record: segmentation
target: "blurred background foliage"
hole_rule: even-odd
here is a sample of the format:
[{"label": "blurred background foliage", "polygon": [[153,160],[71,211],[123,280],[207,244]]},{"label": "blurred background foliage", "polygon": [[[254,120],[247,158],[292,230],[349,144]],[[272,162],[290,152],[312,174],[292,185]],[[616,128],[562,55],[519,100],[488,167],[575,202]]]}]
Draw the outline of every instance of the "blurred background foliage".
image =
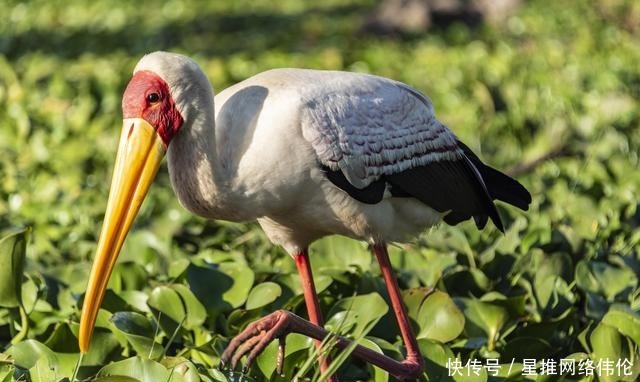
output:
[{"label": "blurred background foliage", "polygon": [[[508,231],[503,236],[492,226],[478,232],[472,223],[432,228],[410,244],[392,248],[392,259],[428,366],[423,380],[448,380],[446,360],[497,359],[505,366],[498,377],[484,369],[476,375],[454,376],[455,380],[546,380],[550,377],[521,375],[524,359],[618,360],[631,360],[630,375],[556,376],[555,380],[636,380],[639,370],[640,314],[639,261],[640,187],[640,4],[631,0],[530,0],[499,22],[471,25],[455,20],[420,31],[379,35],[362,27],[377,5],[376,0],[190,1],[1,1],[0,35],[0,232],[0,346],[0,380],[54,381],[72,378],[79,356],[76,340],[79,310],[106,201],[121,117],[120,97],[138,58],[160,48],[190,55],[202,66],[217,90],[275,66],[363,71],[404,81],[430,96],[441,119],[488,163],[515,174],[533,193],[533,206],[527,213],[501,207]],[[271,246],[257,225],[207,221],[193,216],[180,207],[170,188],[166,170],[161,170],[117,264],[99,320],[92,348],[77,371],[78,380],[209,381],[229,378],[215,369],[226,342],[252,320],[281,307],[306,316],[294,264],[281,249]],[[312,262],[328,326],[392,356],[401,357],[403,348],[384,300],[385,294],[378,268],[364,244],[332,236],[312,246]],[[231,375],[231,380],[290,380],[296,375],[317,379],[313,348],[309,340],[293,335],[289,337],[284,378],[275,374],[275,348],[270,346],[247,376]],[[393,380],[381,371],[349,358],[339,369],[342,380]]]}]

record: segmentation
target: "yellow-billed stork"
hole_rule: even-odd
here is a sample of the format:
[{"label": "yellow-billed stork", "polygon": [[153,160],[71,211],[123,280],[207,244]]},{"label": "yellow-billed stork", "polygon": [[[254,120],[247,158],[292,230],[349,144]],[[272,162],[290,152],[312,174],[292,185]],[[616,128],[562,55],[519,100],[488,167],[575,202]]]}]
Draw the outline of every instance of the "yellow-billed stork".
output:
[{"label": "yellow-billed stork", "polygon": [[[171,183],[182,205],[189,211],[208,218],[243,222],[257,220],[272,242],[281,246],[294,258],[300,274],[310,322],[285,311],[277,311],[253,323],[232,340],[220,359],[235,368],[240,358],[247,353],[246,368],[273,339],[283,340],[287,333],[298,332],[321,341],[326,335],[313,281],[307,249],[312,242],[326,235],[338,234],[369,242],[378,261],[406,349],[406,359],[400,362],[360,346],[352,354],[385,369],[400,379],[414,379],[422,372],[423,362],[389,262],[386,242],[403,241],[443,220],[450,225],[472,218],[481,229],[490,218],[500,230],[504,229],[493,201],[497,199],[526,210],[532,197],[519,182],[482,163],[480,159],[435,117],[432,104],[426,96],[404,84],[385,78],[357,73],[295,69],[277,69],[260,73],[221,92],[216,98],[204,73],[193,60],[178,54],[157,51],[141,58],[123,95],[123,125],[104,222],[85,297],[79,335],[80,349],[86,353],[111,271],[129,229],[166,152]],[[337,347],[347,347],[349,340],[339,339]],[[325,370],[329,359],[320,363]]]}]

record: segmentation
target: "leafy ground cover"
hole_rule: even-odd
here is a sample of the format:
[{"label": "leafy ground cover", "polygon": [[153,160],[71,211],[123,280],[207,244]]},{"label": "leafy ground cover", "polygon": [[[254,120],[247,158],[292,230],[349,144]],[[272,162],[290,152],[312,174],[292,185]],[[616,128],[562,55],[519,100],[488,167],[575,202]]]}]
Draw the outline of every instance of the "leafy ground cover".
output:
[{"label": "leafy ground cover", "polygon": [[[247,376],[222,374],[215,369],[227,341],[252,320],[281,307],[304,315],[304,304],[293,262],[279,249],[271,246],[257,226],[207,221],[191,216],[178,205],[162,169],[122,252],[101,311],[91,350],[78,364],[77,334],[79,311],[106,199],[120,123],[120,97],[136,61],[146,52],[162,49],[191,54],[203,67],[218,90],[268,68],[288,66],[365,71],[402,80],[431,96],[440,117],[489,164],[512,171],[533,192],[533,206],[527,214],[501,207],[507,230],[503,236],[491,226],[480,232],[471,224],[430,229],[410,244],[392,248],[392,258],[427,366],[423,380],[636,380],[640,370],[639,208],[640,84],[640,7],[634,1],[604,0],[584,2],[540,0],[527,2],[517,15],[494,27],[469,28],[457,23],[420,35],[384,38],[357,33],[374,0],[198,2],[34,1],[4,1],[0,32],[0,231],[0,380],[57,381],[67,379],[110,381],[237,381],[292,380],[295,375],[319,381],[310,340],[289,335],[284,376],[275,374],[275,348],[270,346]],[[312,246],[312,262],[328,327],[397,358],[403,350],[387,305],[377,266],[363,244],[333,236]],[[349,358],[338,370],[342,380],[393,380],[381,371]],[[560,376],[547,368],[568,358],[595,375]],[[498,377],[486,366],[494,361],[501,365]],[[629,360],[628,376],[620,373],[623,360]],[[449,376],[457,361],[463,368]]]}]

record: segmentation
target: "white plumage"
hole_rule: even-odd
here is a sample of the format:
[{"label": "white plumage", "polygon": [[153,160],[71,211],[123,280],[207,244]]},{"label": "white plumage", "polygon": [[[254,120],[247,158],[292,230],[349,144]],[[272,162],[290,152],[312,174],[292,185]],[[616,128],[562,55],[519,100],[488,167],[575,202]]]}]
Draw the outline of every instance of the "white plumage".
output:
[{"label": "white plumage", "polygon": [[375,76],[346,72],[299,70],[290,69],[266,73],[268,74],[299,79],[292,85],[299,89],[302,134],[312,145],[321,163],[333,170],[341,170],[349,182],[357,188],[364,188],[383,175],[388,175],[435,161],[462,156],[462,151],[457,147],[455,136],[435,118],[432,105],[428,99],[406,85],[387,79]]},{"label": "white plumage", "polygon": [[[203,115],[189,126],[185,125],[168,149],[170,179],[182,204],[192,212],[209,218],[239,221],[257,220],[272,242],[283,247],[290,254],[297,253],[317,239],[327,235],[338,234],[371,242],[402,241],[439,221],[442,214],[412,198],[386,198],[374,205],[360,203],[329,181],[318,164],[341,170],[355,187],[365,187],[380,176],[439,159],[460,155],[453,133],[436,120],[429,100],[405,85],[379,77],[356,73],[294,69],[277,69],[261,73],[226,89],[215,97],[215,117]],[[176,97],[177,108],[187,116],[196,108],[201,115],[214,110],[209,103],[212,90],[204,74],[190,77],[188,89],[179,94],[199,94],[201,105],[195,105],[197,96],[186,100]],[[151,70],[166,78],[173,77],[165,71],[176,71],[175,62],[170,66],[164,60],[183,56],[147,55],[134,70]]]},{"label": "white plumage", "polygon": [[[406,349],[406,359],[398,361],[357,345],[353,354],[384,369],[401,379],[416,379],[425,366],[389,262],[386,242],[403,241],[442,220],[451,225],[472,218],[481,229],[490,218],[499,229],[504,229],[493,200],[498,199],[527,210],[532,197],[516,180],[486,165],[445,126],[436,119],[430,99],[405,84],[375,76],[345,72],[286,69],[271,70],[252,77],[225,90],[214,98],[213,90],[202,70],[189,57],[157,51],[140,59],[123,97],[123,128],[103,227],[85,298],[79,334],[80,348],[87,351],[109,275],[128,231],[166,151],[171,183],[181,203],[189,210],[204,217],[236,221],[257,220],[272,242],[283,247],[295,260],[300,275],[310,323],[286,311],[277,311],[251,324],[231,341],[220,362],[234,365],[247,352],[247,366],[274,339],[279,338],[282,359],[285,334],[295,331],[322,341],[326,335],[313,280],[307,248],[314,241],[326,235],[339,234],[369,242],[381,270]],[[329,359],[321,358],[321,370],[328,370]],[[349,347],[347,340],[339,338],[337,347]]]}]

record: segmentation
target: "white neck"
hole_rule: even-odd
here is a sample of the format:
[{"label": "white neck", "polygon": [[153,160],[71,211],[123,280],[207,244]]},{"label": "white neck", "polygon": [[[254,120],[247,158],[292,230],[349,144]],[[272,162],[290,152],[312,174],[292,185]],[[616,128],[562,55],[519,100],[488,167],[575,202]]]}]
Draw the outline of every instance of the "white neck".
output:
[{"label": "white neck", "polygon": [[185,124],[170,143],[167,155],[169,172],[172,186],[182,205],[193,213],[206,217],[223,219],[227,218],[223,210],[226,185],[225,179],[221,179],[224,173],[220,168],[220,161],[216,147],[214,106],[212,101],[210,105],[200,110],[200,114],[189,124],[185,120]]},{"label": "white neck", "polygon": [[[216,126],[216,120],[213,89],[207,77],[194,61],[187,57],[178,54],[163,52],[154,52],[143,57],[133,71],[147,70],[155,73],[167,83],[172,98],[183,120],[183,124],[168,145],[168,166],[172,186],[182,205],[193,213],[209,218],[238,221],[249,220],[254,217],[251,209],[236,208],[246,201],[238,196],[244,193],[230,184],[234,175],[233,171],[225,170],[225,161],[233,157],[234,150],[229,149],[226,141],[224,147],[217,147],[217,140],[223,141],[224,130],[233,130],[228,126]],[[222,120],[222,124],[228,124],[229,120]],[[243,211],[249,215],[239,215]]]},{"label": "white neck", "polygon": [[220,169],[220,159],[216,144],[214,93],[207,77],[193,60],[183,55],[165,52],[153,52],[143,57],[136,66],[133,73],[143,70],[154,72],[167,83],[172,98],[183,120],[183,124],[169,143],[167,156],[169,172],[172,186],[182,205],[194,213],[206,217],[228,219],[221,207],[226,205],[224,198],[229,195],[223,178],[224,174]]}]

